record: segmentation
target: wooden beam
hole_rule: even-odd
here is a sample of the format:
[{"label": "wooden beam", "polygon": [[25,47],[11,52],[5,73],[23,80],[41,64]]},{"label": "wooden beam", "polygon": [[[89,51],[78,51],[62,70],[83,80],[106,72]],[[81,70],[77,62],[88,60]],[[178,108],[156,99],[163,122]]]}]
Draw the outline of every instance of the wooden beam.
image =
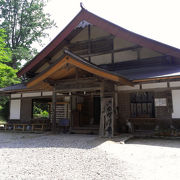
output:
[{"label": "wooden beam", "polygon": [[48,78],[44,80],[44,82],[49,84],[50,86],[54,86],[56,83],[56,81],[50,78]]},{"label": "wooden beam", "polygon": [[[111,54],[111,61],[113,65],[114,63],[114,53],[113,51]],[[114,38],[113,41],[112,48],[114,52],[114,50]]]},{"label": "wooden beam", "polygon": [[[91,25],[88,25],[88,54],[92,53],[91,52],[91,39],[90,41],[91,37]],[[91,62],[91,57],[89,55],[88,58],[89,62]]]},{"label": "wooden beam", "polygon": [[[110,54],[114,53],[112,54],[119,52],[127,51],[134,50],[141,48],[143,48],[141,46],[137,45],[133,46],[132,46],[124,48],[117,49],[108,51],[104,51],[97,53],[93,53],[82,55],[80,55],[84,58],[91,56],[91,57],[105,54],[109,54],[112,53]],[[78,54],[78,52],[75,53]]]},{"label": "wooden beam", "polygon": [[72,58],[70,56],[68,62],[79,68],[84,70],[88,72],[97,75],[95,76],[99,76],[109,80],[117,82],[121,82],[128,85],[132,86],[134,84],[132,83],[128,80],[122,77],[116,76],[118,75],[111,74],[102,70],[88,66],[85,64],[75,60]]},{"label": "wooden beam", "polygon": [[31,80],[31,81],[27,83],[27,87],[31,87],[35,85],[41,81],[42,81],[54,73],[61,68],[66,64],[67,64],[66,59],[67,58],[64,58],[61,60],[55,65],[53,67],[42,74],[41,74],[37,77],[36,78]]},{"label": "wooden beam", "polygon": [[80,83],[93,83],[102,81],[103,80],[99,78],[99,79],[95,77],[91,77],[81,78],[78,77],[77,79],[75,78],[76,79],[72,78],[74,79],[57,80],[55,81],[57,85],[59,84],[63,84],[61,83],[65,84]]},{"label": "wooden beam", "polygon": [[103,106],[102,102],[104,101],[102,101],[104,97],[104,82],[101,83],[100,93],[101,107],[100,121],[99,134],[100,137],[104,137],[104,116],[103,118],[104,112],[102,111],[104,111],[102,107],[103,107]]},{"label": "wooden beam", "polygon": [[141,53],[139,47],[137,50],[137,60],[140,60],[141,58]]},{"label": "wooden beam", "polygon": [[65,66],[63,65],[69,64],[73,65],[78,68],[95,75],[99,77],[107,79],[113,81],[118,82],[122,82],[120,83],[132,86],[133,84],[133,83],[125,78],[121,77],[111,73],[107,72],[104,70],[102,70],[99,68],[90,64],[87,64],[82,61],[82,62],[79,60],[77,60],[69,56],[66,56],[57,63],[49,69],[44,72],[36,77],[37,78],[32,79],[31,81],[27,83],[27,88],[34,86],[45,79],[46,79],[51,76],[51,75],[59,70]]},{"label": "wooden beam", "polygon": [[73,46],[80,45],[78,44],[88,43],[89,41],[94,42],[102,40],[109,40],[114,38],[114,36],[112,35],[108,35],[110,36],[105,36],[94,39],[91,39],[91,37],[87,39],[89,40],[87,40],[80,41],[73,43],[69,44],[68,47]]},{"label": "wooden beam", "polygon": [[79,83],[75,81],[74,83],[58,83],[57,86],[57,90],[66,91],[70,92],[73,91],[82,91],[96,89],[100,89],[99,87],[99,83],[89,83],[83,82],[85,83]]},{"label": "wooden beam", "polygon": [[65,88],[60,88],[62,89],[59,88],[55,91],[61,93],[74,92],[83,92],[84,91],[89,92],[93,92],[101,89],[99,88],[101,87],[95,86],[97,87],[85,87],[80,89],[78,88],[71,88],[73,89]]},{"label": "wooden beam", "polygon": [[79,76],[78,72],[78,68],[76,66],[75,71],[75,79],[78,80]]}]

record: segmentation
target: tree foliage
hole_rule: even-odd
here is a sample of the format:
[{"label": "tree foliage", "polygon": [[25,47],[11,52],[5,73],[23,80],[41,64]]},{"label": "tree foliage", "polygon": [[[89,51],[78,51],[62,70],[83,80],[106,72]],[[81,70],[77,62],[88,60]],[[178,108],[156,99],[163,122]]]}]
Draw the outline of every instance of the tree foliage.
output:
[{"label": "tree foliage", "polygon": [[19,83],[20,82],[19,79],[18,80],[16,73],[18,71],[5,64],[1,63],[0,64],[0,88],[5,87],[10,85]]},{"label": "tree foliage", "polygon": [[[20,82],[19,78],[18,80],[16,73],[18,71],[14,69],[6,64],[7,63],[11,62],[11,52],[9,48],[8,49],[5,42],[6,34],[5,36],[5,31],[2,29],[0,29],[0,88],[2,88],[10,85],[15,84]],[[6,114],[8,114],[8,99],[4,96],[0,96],[0,107],[2,104],[3,108],[3,112]],[[0,111],[0,116],[2,112],[1,113],[2,108]]]},{"label": "tree foliage", "polygon": [[6,47],[5,39],[6,39],[5,31],[2,29],[0,29],[0,62],[2,63],[6,63],[11,61],[11,54],[10,49]]},{"label": "tree foliage", "polygon": [[19,78],[18,80],[16,73],[18,71],[14,69],[6,64],[7,62],[11,62],[11,53],[10,49],[6,47],[5,38],[6,38],[5,31],[2,29],[0,29],[0,88],[10,85],[15,84],[19,82]]},{"label": "tree foliage", "polygon": [[10,65],[15,68],[17,68],[20,64],[22,59],[23,60],[27,60],[31,59],[33,54],[37,51],[31,47],[32,43],[35,42],[41,43],[41,39],[42,37],[46,37],[48,34],[44,31],[46,30],[56,25],[55,24],[50,18],[50,15],[44,12],[43,9],[46,5],[48,1],[42,0],[0,0],[0,27],[6,30],[7,36],[7,41],[6,41],[9,48],[11,49],[12,53],[12,61]]}]

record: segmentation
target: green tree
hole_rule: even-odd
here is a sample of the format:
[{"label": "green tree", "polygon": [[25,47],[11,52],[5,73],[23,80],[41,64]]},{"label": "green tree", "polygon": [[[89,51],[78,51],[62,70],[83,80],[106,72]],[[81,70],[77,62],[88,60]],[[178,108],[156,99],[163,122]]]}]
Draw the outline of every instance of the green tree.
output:
[{"label": "green tree", "polygon": [[12,52],[12,59],[11,63],[8,64],[12,66],[12,67],[16,69],[20,66],[22,60],[26,60],[27,61],[31,59],[37,51],[33,48],[31,46],[33,42],[36,42],[41,43],[42,36],[43,37],[45,37],[49,35],[44,31],[57,25],[50,19],[50,15],[44,12],[43,10],[47,3],[47,0],[0,0],[0,27],[6,30],[7,36],[7,41],[6,41],[8,46]]},{"label": "green tree", "polygon": [[10,49],[6,46],[5,39],[6,38],[5,31],[2,29],[0,29],[0,88],[14,84],[18,83],[19,82],[19,78],[18,80],[16,73],[18,71],[14,69],[6,64],[6,63],[10,63],[11,61],[11,53]]},{"label": "green tree", "polygon": [[6,63],[11,61],[11,54],[10,49],[6,47],[5,39],[6,39],[5,31],[2,29],[0,29],[0,63]]},{"label": "green tree", "polygon": [[19,83],[20,81],[17,77],[16,72],[18,71],[9,66],[5,64],[1,63],[0,64],[0,88],[15,84]]},{"label": "green tree", "polygon": [[[5,31],[2,29],[0,29],[0,88],[2,88],[10,85],[15,84],[20,82],[19,78],[18,80],[16,73],[18,71],[14,69],[6,64],[11,62],[11,52],[9,48],[7,48],[7,46],[5,42],[6,34],[5,36]],[[0,122],[3,114],[3,116],[6,116],[8,115],[8,98],[4,96],[0,96]]]}]

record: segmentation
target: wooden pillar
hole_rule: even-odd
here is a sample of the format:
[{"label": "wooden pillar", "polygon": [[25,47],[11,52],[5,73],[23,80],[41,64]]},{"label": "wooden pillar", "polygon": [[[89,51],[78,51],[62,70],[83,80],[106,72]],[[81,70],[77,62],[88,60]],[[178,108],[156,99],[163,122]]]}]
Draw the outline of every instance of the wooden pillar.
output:
[{"label": "wooden pillar", "polygon": [[112,92],[113,104],[113,108],[112,106],[113,110],[112,113],[113,113],[112,118],[113,116],[112,121],[112,138],[114,136],[114,132],[116,123],[115,121],[116,117],[116,108],[117,110],[116,101],[116,95],[118,95],[114,92],[116,91]]},{"label": "wooden pillar", "polygon": [[104,82],[102,82],[100,90],[100,94],[101,108],[100,122],[99,135],[100,137],[104,137],[104,120],[103,113],[104,115],[103,109],[103,105],[104,91]]},{"label": "wooden pillar", "polygon": [[53,114],[52,119],[52,132],[55,133],[56,131],[56,87],[54,86],[52,98],[52,114],[53,112],[52,116]]},{"label": "wooden pillar", "polygon": [[101,89],[100,93],[101,99],[101,111],[100,128],[99,133],[100,137],[113,137],[114,133],[114,121],[115,115],[114,117],[115,103],[115,97],[114,84],[111,82],[106,81],[101,84]]},{"label": "wooden pillar", "polygon": [[113,132],[114,130],[113,134],[114,136],[114,132],[117,132],[118,130],[118,126],[117,128],[118,124],[119,112],[118,97],[117,85],[115,85],[114,100],[114,109],[115,107],[114,112],[114,119]]},{"label": "wooden pillar", "polygon": [[91,93],[89,103],[89,109],[90,113],[89,111],[89,116],[90,124],[94,124],[94,97],[93,93]]},{"label": "wooden pillar", "polygon": [[113,51],[111,55],[111,61],[113,65],[114,63],[114,39],[113,37],[113,42],[112,47]]},{"label": "wooden pillar", "polygon": [[72,95],[70,95],[70,106],[71,110],[69,111],[71,111],[70,116],[70,122],[69,126],[71,126],[69,128],[70,132],[71,132],[73,124],[73,118],[72,111],[73,113],[72,104],[72,98],[73,100]]}]

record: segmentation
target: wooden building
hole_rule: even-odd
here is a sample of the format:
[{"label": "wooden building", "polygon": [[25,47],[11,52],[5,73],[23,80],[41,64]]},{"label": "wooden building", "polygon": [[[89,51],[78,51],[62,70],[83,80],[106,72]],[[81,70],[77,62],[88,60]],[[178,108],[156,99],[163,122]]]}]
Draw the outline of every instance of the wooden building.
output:
[{"label": "wooden building", "polygon": [[180,128],[180,113],[179,109],[180,105],[180,50],[131,32],[108,21],[99,17],[83,8],[79,13],[51,43],[46,47],[33,59],[28,63],[17,73],[19,77],[23,77],[24,83],[19,84],[4,88],[0,90],[2,93],[10,96],[10,113],[9,120],[16,122],[26,123],[32,121],[32,106],[34,102],[40,102],[49,104],[51,128],[55,131],[58,125],[65,119],[69,119],[69,127],[71,132],[80,131],[99,132],[100,136],[112,136],[117,133],[126,131],[126,125],[129,121],[133,124],[136,130],[144,130],[173,127]]}]

